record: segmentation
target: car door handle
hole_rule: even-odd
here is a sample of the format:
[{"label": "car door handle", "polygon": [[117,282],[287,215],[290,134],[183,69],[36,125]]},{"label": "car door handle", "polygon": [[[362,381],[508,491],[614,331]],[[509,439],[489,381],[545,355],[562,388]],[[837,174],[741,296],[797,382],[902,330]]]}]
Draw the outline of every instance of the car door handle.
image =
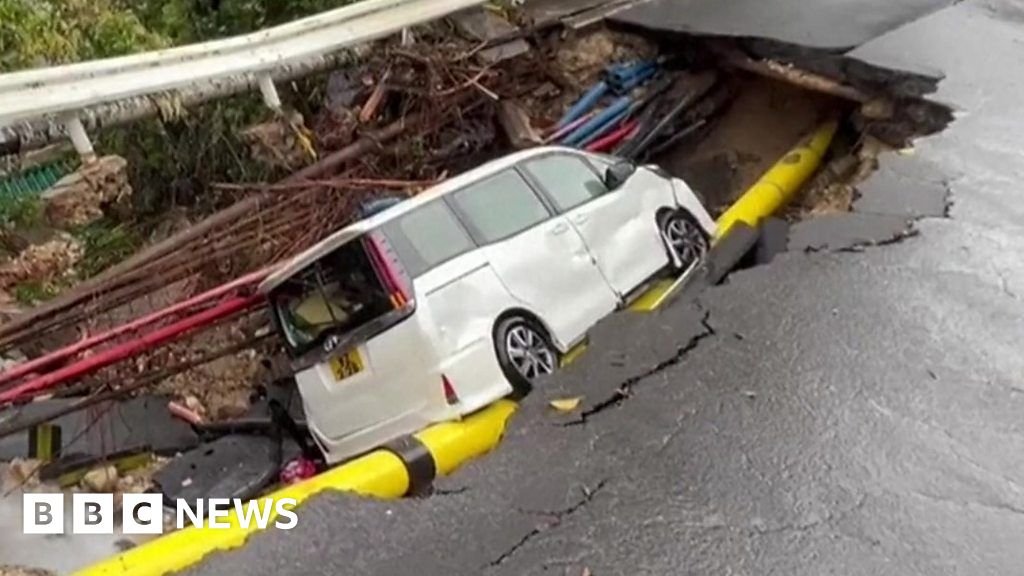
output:
[{"label": "car door handle", "polygon": [[568,225],[563,222],[559,222],[549,230],[552,235],[560,235],[568,231]]},{"label": "car door handle", "polygon": [[588,219],[588,214],[577,214],[573,215],[571,219],[574,224],[581,224],[585,223]]}]

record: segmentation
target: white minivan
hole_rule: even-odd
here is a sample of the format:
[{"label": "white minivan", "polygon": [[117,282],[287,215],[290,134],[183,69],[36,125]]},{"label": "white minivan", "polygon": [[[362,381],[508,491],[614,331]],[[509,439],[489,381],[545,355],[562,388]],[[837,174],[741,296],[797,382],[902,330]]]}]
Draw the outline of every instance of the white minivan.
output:
[{"label": "white minivan", "polygon": [[687,184],[653,167],[640,167],[614,157],[555,147],[542,147],[519,152],[485,164],[341,230],[288,262],[259,287],[268,296],[276,325],[293,355],[293,368],[312,434],[332,464],[437,422],[459,418],[511,393],[525,394],[534,380],[557,369],[559,357],[581,341],[596,322],[627,302],[631,294],[667,268],[683,274],[697,266],[707,251],[715,224]]}]

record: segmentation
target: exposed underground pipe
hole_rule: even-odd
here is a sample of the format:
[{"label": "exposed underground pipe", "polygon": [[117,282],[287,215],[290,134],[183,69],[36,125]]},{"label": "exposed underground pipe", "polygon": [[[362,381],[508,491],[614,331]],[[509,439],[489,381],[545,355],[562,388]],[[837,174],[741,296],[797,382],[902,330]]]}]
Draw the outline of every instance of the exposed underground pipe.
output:
[{"label": "exposed underground pipe", "polygon": [[27,381],[15,387],[0,393],[0,406],[15,401],[23,395],[55,386],[63,382],[90,374],[100,369],[165,343],[197,328],[227,317],[262,302],[265,298],[260,293],[248,296],[239,296],[231,298],[213,307],[146,334],[139,339],[115,346],[57,370]]},{"label": "exposed underground pipe", "polygon": [[265,278],[273,268],[267,268],[251,273],[198,295],[139,318],[128,323],[92,336],[34,359],[16,365],[10,369],[0,373],[0,384],[8,383],[43,368],[128,333],[133,332],[188,309],[208,302],[225,295],[230,292],[257,284]]},{"label": "exposed underground pipe", "polygon": [[835,120],[823,123],[811,134],[803,139],[778,162],[773,166],[725,212],[717,220],[716,239],[726,236],[733,225],[740,222],[755,229],[763,218],[775,212],[792,198],[800,188],[813,174],[820,164],[837,130],[838,124]]}]

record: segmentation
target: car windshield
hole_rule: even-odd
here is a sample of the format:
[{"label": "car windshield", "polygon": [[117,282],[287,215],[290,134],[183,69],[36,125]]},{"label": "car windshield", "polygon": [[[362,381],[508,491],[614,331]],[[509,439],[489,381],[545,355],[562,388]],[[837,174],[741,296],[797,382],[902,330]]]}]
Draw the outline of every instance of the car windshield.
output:
[{"label": "car windshield", "polygon": [[270,297],[283,334],[293,352],[300,353],[318,344],[329,334],[341,336],[393,310],[393,303],[376,272],[363,241],[353,241],[342,246],[303,269],[274,289]]}]

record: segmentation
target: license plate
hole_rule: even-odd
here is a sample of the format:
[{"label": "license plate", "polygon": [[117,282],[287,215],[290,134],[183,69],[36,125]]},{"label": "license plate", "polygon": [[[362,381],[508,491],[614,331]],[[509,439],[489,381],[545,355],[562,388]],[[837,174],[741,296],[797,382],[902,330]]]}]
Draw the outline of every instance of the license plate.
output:
[{"label": "license plate", "polygon": [[360,355],[357,349],[353,349],[338,357],[332,358],[329,363],[333,374],[336,380],[340,381],[350,377],[362,371],[364,366]]}]

